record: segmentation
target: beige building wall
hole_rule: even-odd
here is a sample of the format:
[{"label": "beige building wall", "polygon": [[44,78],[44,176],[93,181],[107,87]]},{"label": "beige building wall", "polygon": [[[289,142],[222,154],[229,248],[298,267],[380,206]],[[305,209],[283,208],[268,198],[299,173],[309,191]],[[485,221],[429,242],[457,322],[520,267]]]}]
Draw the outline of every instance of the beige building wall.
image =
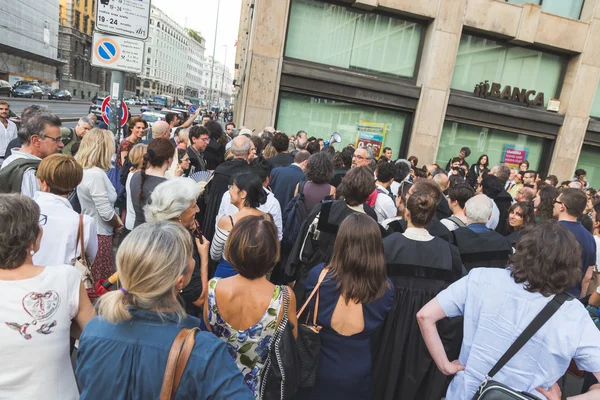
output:
[{"label": "beige building wall", "polygon": [[[354,7],[368,10],[377,10],[428,20],[416,84],[422,90],[414,115],[408,153],[416,156],[424,163],[433,163],[436,158],[450,93],[450,88],[460,37],[464,29],[499,38],[520,45],[551,50],[568,56],[569,60],[560,94],[561,105],[558,113],[566,115],[557,139],[549,173],[557,175],[562,180],[570,178],[575,170],[589,118],[589,114],[600,75],[600,0],[586,0],[580,21],[543,12],[540,6],[529,4],[521,6],[497,0],[355,0]],[[275,120],[285,38],[290,0],[244,0],[240,28],[238,51],[236,58],[236,82],[238,89],[236,123],[260,131],[263,127],[273,125]]]}]

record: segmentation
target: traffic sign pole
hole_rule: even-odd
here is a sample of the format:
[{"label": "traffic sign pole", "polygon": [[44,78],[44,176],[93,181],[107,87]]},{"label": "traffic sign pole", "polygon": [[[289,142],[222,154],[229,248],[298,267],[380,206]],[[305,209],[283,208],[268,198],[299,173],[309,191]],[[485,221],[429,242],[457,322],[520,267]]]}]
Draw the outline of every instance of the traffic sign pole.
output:
[{"label": "traffic sign pole", "polygon": [[122,110],[121,106],[123,98],[124,84],[124,72],[112,70],[111,75],[111,82],[110,86],[111,90],[110,113],[110,122],[109,127],[119,144],[121,140],[121,128],[120,130],[121,122]]}]

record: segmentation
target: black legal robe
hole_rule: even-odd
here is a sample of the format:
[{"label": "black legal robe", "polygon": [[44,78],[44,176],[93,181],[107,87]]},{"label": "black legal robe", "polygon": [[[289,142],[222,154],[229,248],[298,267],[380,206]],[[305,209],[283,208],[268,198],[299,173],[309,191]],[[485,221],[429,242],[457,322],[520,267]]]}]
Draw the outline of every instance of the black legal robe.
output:
[{"label": "black legal robe", "polygon": [[[444,395],[450,380],[439,371],[428,351],[422,337],[416,318],[417,312],[440,292],[465,274],[457,247],[437,237],[427,242],[411,240],[399,233],[393,233],[383,240],[388,276],[395,286],[395,297],[394,304],[385,321],[375,334],[373,340],[372,398],[380,400],[410,400],[415,399],[438,400]],[[457,359],[462,341],[462,317],[440,320],[437,325],[449,359]]]},{"label": "black legal robe", "polygon": [[[443,225],[435,215],[430,222],[425,228],[432,236],[440,238],[447,242],[451,242],[451,233],[444,224]],[[402,233],[406,231],[407,225],[406,220],[397,220],[389,223],[387,231],[384,237],[394,232]]]},{"label": "black legal robe", "polygon": [[461,260],[467,270],[480,267],[505,268],[513,251],[512,245],[509,239],[494,231],[481,233],[475,232],[467,227],[461,228],[453,231],[453,242],[459,249]]}]

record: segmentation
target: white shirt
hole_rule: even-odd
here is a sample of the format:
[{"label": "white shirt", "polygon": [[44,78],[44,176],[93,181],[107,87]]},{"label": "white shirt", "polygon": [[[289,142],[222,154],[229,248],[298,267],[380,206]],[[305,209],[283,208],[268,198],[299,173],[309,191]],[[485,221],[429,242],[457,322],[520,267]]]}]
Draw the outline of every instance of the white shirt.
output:
[{"label": "white shirt", "polygon": [[[453,231],[458,229],[459,227],[456,223],[446,218],[443,219],[439,221],[450,231]],[[466,225],[468,225],[466,217],[453,215],[462,221]]]},{"label": "white shirt", "polygon": [[112,236],[114,229],[110,223],[115,214],[114,208],[114,204],[117,198],[117,194],[105,171],[97,167],[92,167],[83,171],[83,179],[77,189],[78,196],[81,206],[82,212],[93,217],[97,224],[98,235]]},{"label": "white shirt", "polygon": [[51,267],[45,267],[38,276],[21,280],[0,281],[0,301],[3,306],[0,313],[0,353],[6,366],[0,374],[0,399],[48,399],[75,400],[80,398],[74,375],[69,352],[69,343],[71,320],[77,315],[79,308],[79,293],[82,275],[71,265],[56,265]]},{"label": "white shirt", "polygon": [[600,237],[599,237],[595,235],[593,236],[596,243],[596,265],[599,266],[600,266]]},{"label": "white shirt", "polygon": [[434,238],[427,230],[423,228],[418,228],[413,227],[409,228],[406,228],[405,232],[402,235],[411,240],[425,242],[433,240]]},{"label": "white shirt", "polygon": [[[40,190],[40,188],[36,176],[36,168],[29,168],[23,174],[21,190],[21,194],[31,198],[33,198],[36,192]],[[5,160],[1,165],[0,169],[7,167],[12,161],[23,158],[27,159],[38,160],[42,159],[29,153],[18,150],[13,150],[12,155]]]},{"label": "white shirt", "polygon": [[[381,223],[387,219],[397,216],[397,209],[393,200],[387,193],[390,193],[388,189],[382,186],[377,184],[376,186],[378,190],[376,201],[374,206],[374,210],[377,216],[378,223]],[[381,193],[380,190],[384,191],[386,193]]]},{"label": "white shirt", "polygon": [[130,186],[131,186],[131,180],[134,174],[132,171],[128,175],[125,186],[126,190],[126,209],[125,228],[131,231],[134,229],[135,221],[136,214],[133,205]]},{"label": "white shirt", "polygon": [[496,204],[493,200],[491,200],[493,206],[491,218],[486,222],[486,227],[491,230],[495,230],[499,223],[499,210]]},{"label": "white shirt", "polygon": [[[45,266],[65,264],[73,265],[76,257],[81,256],[81,250],[77,241],[77,236],[79,225],[79,214],[75,212],[67,199],[50,193],[36,192],[34,199],[40,207],[41,214],[47,216],[47,221],[43,228],[43,234],[38,252],[32,257],[35,265]],[[96,256],[98,247],[96,221],[88,215],[84,215],[83,222],[83,233],[85,254],[88,265],[92,264]]]},{"label": "white shirt", "polygon": [[[279,241],[281,241],[283,236],[282,217],[281,206],[273,194],[268,189],[264,188],[267,195],[267,201],[257,209],[265,213],[271,214],[278,232]],[[223,195],[222,199],[216,219],[215,228],[217,228],[219,220],[224,216],[231,216],[239,211],[235,205],[231,204],[231,200],[229,191],[226,191]]]},{"label": "white shirt", "polygon": [[0,165],[2,165],[2,158],[5,157],[7,148],[9,143],[17,137],[17,126],[11,120],[7,120],[8,123],[6,128],[2,122],[0,122]]}]

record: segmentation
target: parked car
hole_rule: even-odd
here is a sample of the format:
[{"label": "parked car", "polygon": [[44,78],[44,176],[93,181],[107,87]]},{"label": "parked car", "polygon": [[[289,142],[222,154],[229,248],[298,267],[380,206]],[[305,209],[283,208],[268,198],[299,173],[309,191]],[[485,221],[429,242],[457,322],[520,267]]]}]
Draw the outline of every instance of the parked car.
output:
[{"label": "parked car", "polygon": [[90,105],[89,109],[88,114],[93,114],[97,117],[97,121],[100,122],[102,119],[102,114],[101,107],[104,100],[103,96],[102,98],[98,97],[100,98],[96,98],[94,102]]},{"label": "parked car", "polygon": [[165,115],[160,113],[147,111],[142,113],[141,116],[147,122],[150,127],[152,126],[154,122],[164,120]]},{"label": "parked car", "polygon": [[61,100],[71,101],[72,96],[70,92],[66,90],[60,89],[54,89],[56,90],[52,90],[48,96],[48,99],[52,99]]},{"label": "parked car", "polygon": [[43,91],[40,87],[33,85],[21,85],[12,90],[13,97],[33,98],[37,98],[42,99],[43,95]]},{"label": "parked car", "polygon": [[13,89],[9,82],[2,80],[0,80],[0,95],[2,96],[11,97],[12,95]]},{"label": "parked car", "polygon": [[134,106],[136,104],[136,100],[134,98],[131,98],[124,100],[125,104],[129,106]]}]

